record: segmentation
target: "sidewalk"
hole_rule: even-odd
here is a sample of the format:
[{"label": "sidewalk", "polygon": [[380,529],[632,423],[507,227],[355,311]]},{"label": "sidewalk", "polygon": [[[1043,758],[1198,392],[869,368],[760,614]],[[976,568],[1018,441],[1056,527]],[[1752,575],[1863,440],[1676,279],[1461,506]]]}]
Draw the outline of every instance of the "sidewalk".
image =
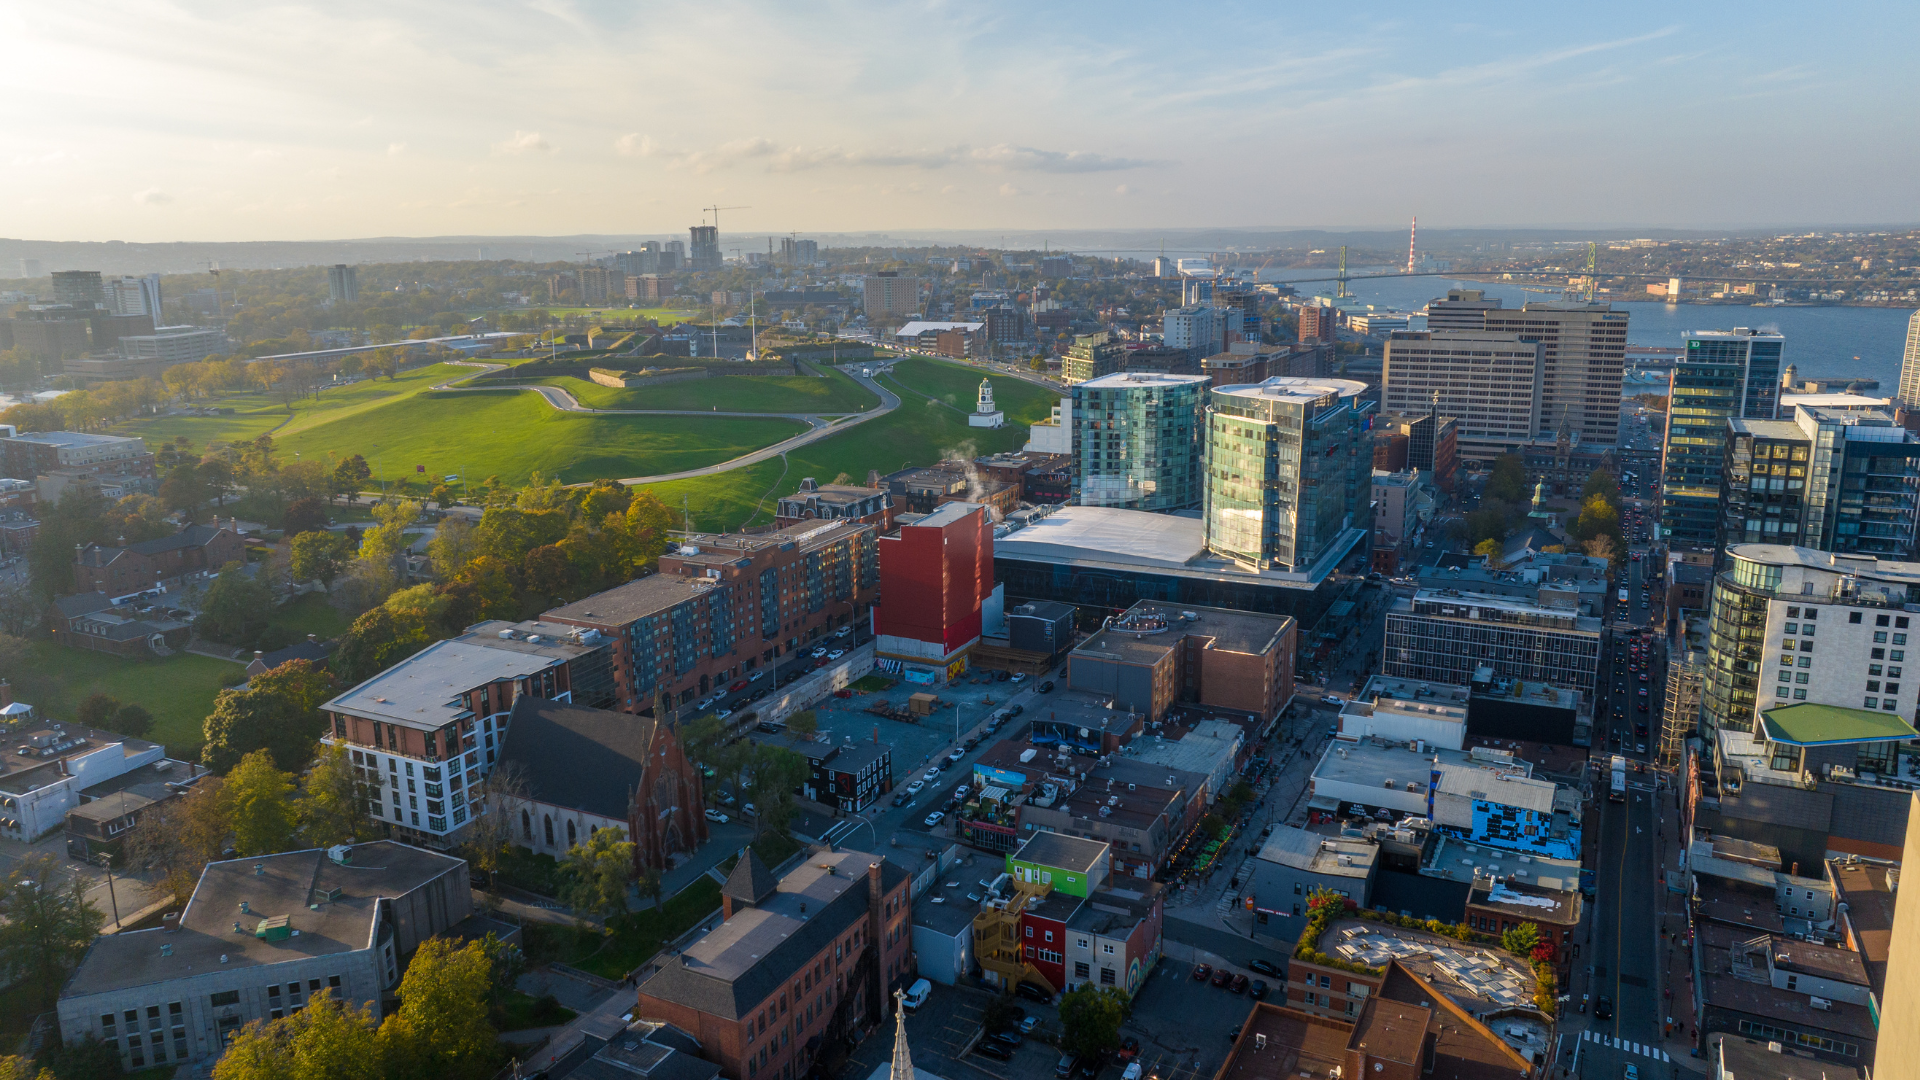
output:
[{"label": "sidewalk", "polygon": [[1679,835],[1676,794],[1670,781],[1654,795],[1661,864],[1660,939],[1656,946],[1663,954],[1657,970],[1666,1014],[1672,1025],[1661,1047],[1678,1063],[1693,1062],[1698,1019],[1694,1011],[1694,990],[1691,960],[1691,938],[1685,896],[1668,891],[1665,879],[1671,874],[1684,871],[1684,838]]}]

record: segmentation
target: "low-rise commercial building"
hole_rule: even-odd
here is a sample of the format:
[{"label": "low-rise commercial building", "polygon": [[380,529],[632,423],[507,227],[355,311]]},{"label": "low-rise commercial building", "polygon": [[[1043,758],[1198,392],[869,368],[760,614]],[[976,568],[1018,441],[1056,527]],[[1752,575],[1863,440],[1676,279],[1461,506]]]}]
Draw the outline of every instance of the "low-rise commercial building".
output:
[{"label": "low-rise commercial building", "polygon": [[[0,680],[0,734],[11,751],[0,759],[0,836],[23,842],[34,842],[65,826],[68,814],[82,804],[84,791],[152,765],[162,772],[172,769],[162,745],[113,733],[47,719],[30,705],[12,701],[11,686]],[[184,780],[190,770],[182,765],[178,775]]]},{"label": "low-rise commercial building", "polygon": [[1397,597],[1387,612],[1383,673],[1397,677],[1460,685],[1470,684],[1477,668],[1489,667],[1497,677],[1562,686],[1591,698],[1595,691],[1603,626],[1600,618],[1580,614],[1580,593],[1552,583],[1535,586],[1532,597],[1511,597],[1465,587],[1432,588],[1423,586],[1412,597]]},{"label": "low-rise commercial building", "polygon": [[1417,742],[1437,748],[1458,751],[1464,748],[1469,722],[1469,690],[1465,687],[1375,674],[1353,698],[1343,703],[1339,714],[1340,736],[1354,741],[1377,739],[1399,743]]},{"label": "low-rise commercial building", "polygon": [[1309,898],[1323,890],[1336,892],[1366,909],[1372,906],[1371,891],[1374,875],[1381,862],[1378,844],[1365,840],[1330,837],[1290,825],[1280,825],[1269,835],[1250,864],[1250,874],[1243,889],[1260,915],[1305,915]]},{"label": "low-rise commercial building", "polygon": [[82,592],[99,592],[115,599],[158,588],[191,575],[217,573],[229,563],[245,562],[245,546],[238,532],[236,520],[224,526],[217,523],[188,525],[168,537],[109,547],[96,543],[75,549],[73,577],[76,589]]},{"label": "low-rise commercial building", "polygon": [[1580,852],[1581,802],[1578,792],[1534,776],[1531,764],[1506,751],[1477,747],[1466,753],[1400,743],[1358,742],[1337,739],[1331,742],[1311,778],[1312,806],[1333,813],[1345,810],[1387,821],[1411,816],[1430,819],[1435,829],[1462,840],[1530,856],[1573,858]]},{"label": "low-rise commercial building", "polygon": [[1115,705],[1141,714],[1150,721],[1160,721],[1175,703],[1184,702],[1244,712],[1264,722],[1273,719],[1292,697],[1298,628],[1292,619],[1217,608],[1185,608],[1162,603],[1140,602],[1107,621],[1101,630],[1083,641],[1068,657],[1068,681],[1073,690],[1112,697]]},{"label": "low-rise commercial building", "polygon": [[890,493],[881,488],[836,484],[819,484],[814,477],[804,477],[797,492],[777,500],[775,526],[778,531],[817,522],[846,521],[874,525],[881,534],[891,530],[893,505]]},{"label": "low-rise commercial building", "polygon": [[94,1037],[116,1054],[125,1069],[196,1064],[217,1059],[240,1028],[292,1016],[321,992],[380,1021],[408,956],[428,937],[449,932],[472,912],[466,861],[388,841],[210,863],[183,911],[168,926],[99,936],[61,991],[57,1007],[62,1039],[70,1045]]}]

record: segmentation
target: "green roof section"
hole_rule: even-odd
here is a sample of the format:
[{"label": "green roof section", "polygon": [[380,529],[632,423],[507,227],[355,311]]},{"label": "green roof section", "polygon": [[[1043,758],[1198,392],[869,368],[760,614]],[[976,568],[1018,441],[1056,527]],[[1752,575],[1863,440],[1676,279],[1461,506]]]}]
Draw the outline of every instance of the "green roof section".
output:
[{"label": "green roof section", "polygon": [[1920,737],[1920,732],[1899,715],[1895,713],[1811,703],[1798,703],[1764,710],[1761,714],[1767,738],[1772,741],[1804,746],[1908,739]]}]

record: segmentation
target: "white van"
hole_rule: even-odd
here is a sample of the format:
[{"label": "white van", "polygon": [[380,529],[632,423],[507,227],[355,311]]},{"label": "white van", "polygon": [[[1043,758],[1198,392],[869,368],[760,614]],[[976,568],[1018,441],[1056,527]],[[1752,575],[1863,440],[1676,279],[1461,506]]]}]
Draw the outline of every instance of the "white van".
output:
[{"label": "white van", "polygon": [[931,992],[931,984],[929,980],[922,978],[913,983],[904,994],[903,1004],[907,1011],[911,1012],[915,1011],[924,1004]]}]

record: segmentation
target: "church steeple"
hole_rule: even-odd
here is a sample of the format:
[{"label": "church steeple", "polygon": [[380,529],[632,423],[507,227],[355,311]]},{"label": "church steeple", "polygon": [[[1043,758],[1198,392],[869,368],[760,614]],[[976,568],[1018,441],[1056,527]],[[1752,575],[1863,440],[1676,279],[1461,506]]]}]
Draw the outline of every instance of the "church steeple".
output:
[{"label": "church steeple", "polygon": [[890,1080],[915,1080],[915,1070],[911,1060],[905,1027],[904,993],[897,989],[894,993],[896,1009],[896,1031],[890,1071]]}]

